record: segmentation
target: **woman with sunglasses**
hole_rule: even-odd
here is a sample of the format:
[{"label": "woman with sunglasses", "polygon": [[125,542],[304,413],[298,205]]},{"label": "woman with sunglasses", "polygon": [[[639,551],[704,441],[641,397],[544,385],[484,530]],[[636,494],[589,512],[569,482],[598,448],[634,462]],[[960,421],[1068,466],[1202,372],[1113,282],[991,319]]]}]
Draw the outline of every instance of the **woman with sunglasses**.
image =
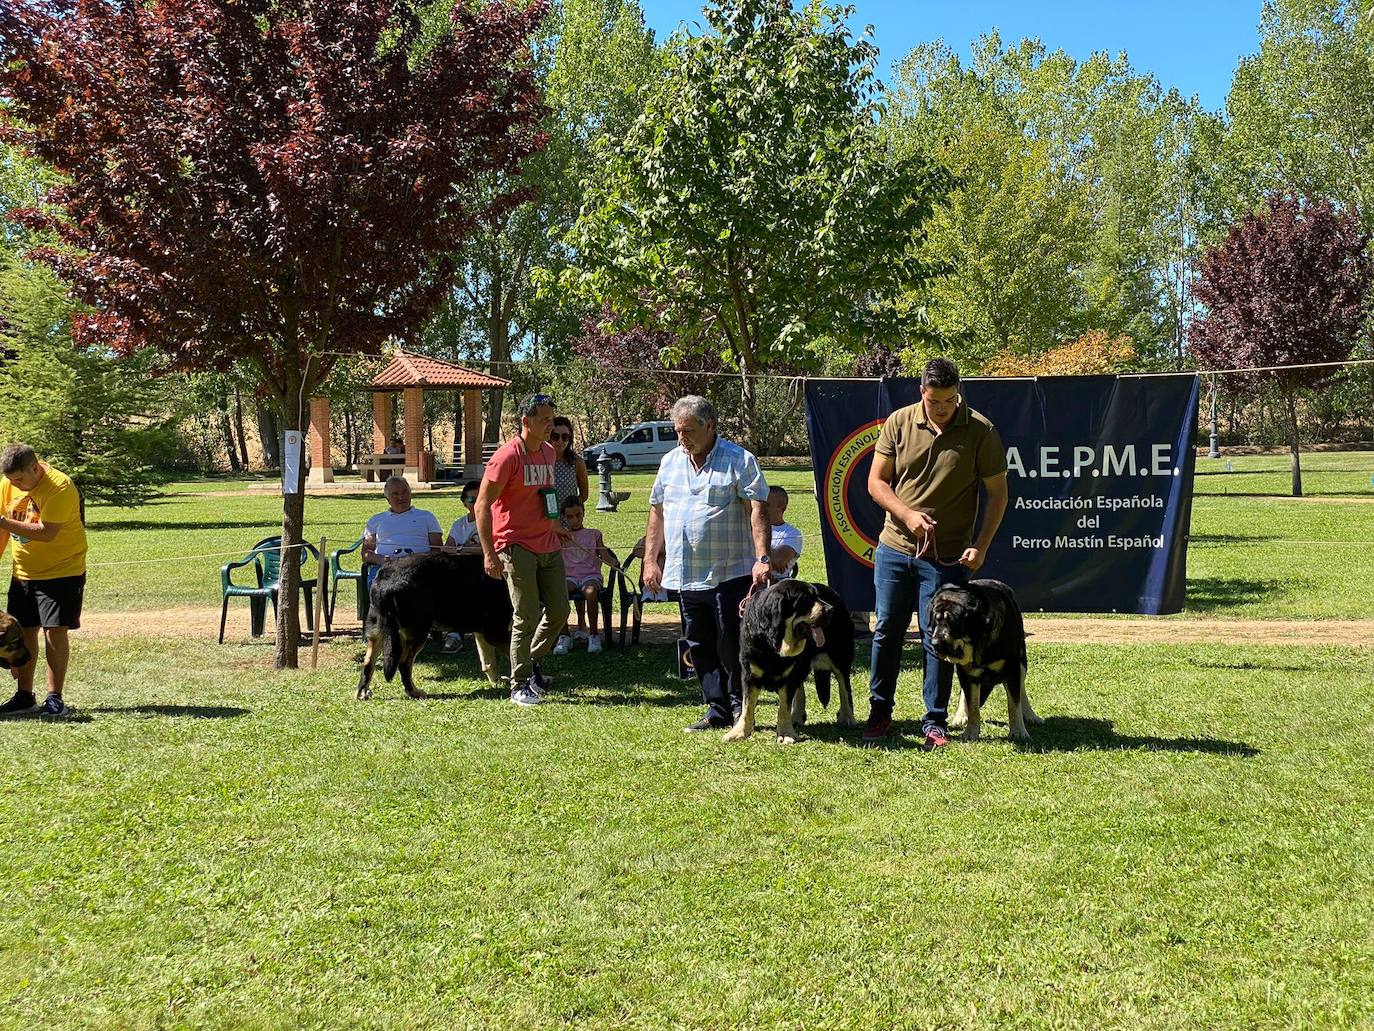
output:
[{"label": "woman with sunglasses", "polygon": [[[585,505],[590,493],[588,473],[586,463],[573,446],[574,434],[572,421],[567,416],[559,415],[554,418],[550,439],[556,453],[554,471],[557,494],[560,506],[571,497],[576,497]],[[578,619],[578,629],[574,635],[568,624],[560,632],[552,653],[559,656],[569,654],[574,637],[579,640],[589,640],[586,625],[585,603],[579,595],[575,602]]]},{"label": "woman with sunglasses", "polygon": [[567,416],[557,415],[549,439],[555,450],[555,482],[560,506],[569,496],[576,496],[585,504],[589,496],[589,481],[587,465],[574,446],[574,429],[571,420]]}]

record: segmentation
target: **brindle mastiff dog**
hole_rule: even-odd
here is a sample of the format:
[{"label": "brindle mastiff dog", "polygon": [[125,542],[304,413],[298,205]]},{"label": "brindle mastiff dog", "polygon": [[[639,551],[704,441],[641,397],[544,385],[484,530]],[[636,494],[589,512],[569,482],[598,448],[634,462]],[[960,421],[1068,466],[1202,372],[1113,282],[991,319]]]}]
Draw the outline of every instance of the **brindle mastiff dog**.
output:
[{"label": "brindle mastiff dog", "polygon": [[0,668],[11,669],[19,668],[28,664],[32,657],[31,653],[26,644],[20,623],[6,612],[0,610]]},{"label": "brindle mastiff dog", "polygon": [[936,655],[956,666],[961,692],[960,703],[951,727],[965,726],[964,741],[978,740],[981,726],[981,706],[998,683],[1006,686],[1010,737],[1019,741],[1030,740],[1026,725],[1044,723],[1034,712],[1026,693],[1027,655],[1023,617],[1010,586],[993,579],[978,579],[963,585],[944,585],[932,597],[930,612],[931,646]]}]

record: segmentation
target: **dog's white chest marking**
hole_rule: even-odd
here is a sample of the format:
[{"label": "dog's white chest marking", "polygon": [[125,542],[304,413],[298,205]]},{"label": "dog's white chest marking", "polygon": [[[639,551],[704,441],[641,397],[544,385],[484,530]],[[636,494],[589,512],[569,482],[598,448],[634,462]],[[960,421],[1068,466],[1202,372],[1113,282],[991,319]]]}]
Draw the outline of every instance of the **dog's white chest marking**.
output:
[{"label": "dog's white chest marking", "polygon": [[1005,660],[999,659],[989,664],[987,668],[995,672],[999,672],[1005,667]]}]

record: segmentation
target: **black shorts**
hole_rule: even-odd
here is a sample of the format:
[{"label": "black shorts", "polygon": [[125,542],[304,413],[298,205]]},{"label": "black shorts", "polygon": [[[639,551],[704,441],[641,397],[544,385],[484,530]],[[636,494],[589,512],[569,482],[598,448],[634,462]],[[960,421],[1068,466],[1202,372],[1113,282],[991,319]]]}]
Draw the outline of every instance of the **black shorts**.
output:
[{"label": "black shorts", "polygon": [[12,578],[8,595],[7,610],[24,629],[66,627],[72,629],[79,629],[86,578],[84,574],[43,580],[24,580]]}]

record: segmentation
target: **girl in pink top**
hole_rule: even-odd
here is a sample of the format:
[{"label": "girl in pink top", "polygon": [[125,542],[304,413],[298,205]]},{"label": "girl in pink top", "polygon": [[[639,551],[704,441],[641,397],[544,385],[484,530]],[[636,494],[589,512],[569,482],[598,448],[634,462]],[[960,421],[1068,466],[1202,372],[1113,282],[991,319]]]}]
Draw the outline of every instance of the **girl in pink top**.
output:
[{"label": "girl in pink top", "polygon": [[[563,557],[569,593],[575,597],[579,623],[579,635],[587,634],[589,654],[602,651],[602,642],[598,629],[599,610],[598,595],[604,584],[601,566],[615,561],[605,545],[601,531],[584,526],[585,509],[580,499],[573,496],[565,499],[562,505],[562,515],[569,534],[564,543]],[[565,629],[554,648],[554,654],[566,654],[571,648],[572,640]],[[590,632],[584,629],[589,622]]]}]

